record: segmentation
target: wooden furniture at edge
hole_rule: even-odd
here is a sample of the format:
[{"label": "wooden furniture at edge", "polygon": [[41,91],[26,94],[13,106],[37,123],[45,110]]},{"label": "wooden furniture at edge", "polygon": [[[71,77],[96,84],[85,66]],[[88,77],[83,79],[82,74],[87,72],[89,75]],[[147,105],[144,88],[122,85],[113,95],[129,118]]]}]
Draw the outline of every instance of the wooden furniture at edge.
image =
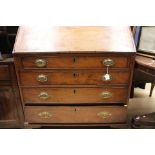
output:
[{"label": "wooden furniture at edge", "polygon": [[135,68],[133,77],[133,81],[131,91],[131,98],[135,97],[134,96],[134,88],[137,84],[142,83],[151,83],[151,87],[149,95],[151,98],[152,94],[155,84],[155,56],[147,54],[143,54],[138,52],[137,53],[135,60]]},{"label": "wooden furniture at edge", "polygon": [[4,60],[1,60],[0,63],[0,128],[23,128],[23,112],[20,98],[19,89],[17,83],[16,75],[13,60],[14,59],[7,55],[3,55]]},{"label": "wooden furniture at edge", "polygon": [[14,54],[15,65],[25,116],[25,128],[32,128],[44,126],[101,126],[122,127],[126,124],[127,114],[127,106],[129,97],[133,71],[135,52],[134,42],[129,27],[93,27],[49,27],[45,28],[39,27],[20,27],[17,36],[13,52]]},{"label": "wooden furniture at edge", "polygon": [[140,42],[142,30],[142,26],[140,27],[133,26],[131,29],[134,37],[135,43],[137,50],[136,56],[135,59],[135,67],[133,76],[133,80],[131,89],[131,93],[130,97],[133,98],[134,96],[134,89],[135,87],[139,87],[145,89],[145,84],[147,83],[151,83],[151,87],[149,95],[151,98],[152,94],[155,84],[155,53],[153,51],[147,50],[139,49]]}]

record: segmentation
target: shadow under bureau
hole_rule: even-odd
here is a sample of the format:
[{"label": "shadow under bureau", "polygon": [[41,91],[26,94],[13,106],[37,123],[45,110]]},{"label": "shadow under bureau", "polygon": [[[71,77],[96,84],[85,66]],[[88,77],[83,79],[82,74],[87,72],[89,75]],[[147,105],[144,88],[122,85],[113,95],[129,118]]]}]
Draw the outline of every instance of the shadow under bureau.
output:
[{"label": "shadow under bureau", "polygon": [[127,114],[127,106],[130,93],[135,53],[135,49],[131,32],[129,27],[90,27],[85,26],[83,27],[20,27],[18,32],[14,49],[14,57],[15,65],[25,117],[25,127],[32,128],[44,126],[110,126],[114,127],[118,126],[122,127],[126,124]]}]

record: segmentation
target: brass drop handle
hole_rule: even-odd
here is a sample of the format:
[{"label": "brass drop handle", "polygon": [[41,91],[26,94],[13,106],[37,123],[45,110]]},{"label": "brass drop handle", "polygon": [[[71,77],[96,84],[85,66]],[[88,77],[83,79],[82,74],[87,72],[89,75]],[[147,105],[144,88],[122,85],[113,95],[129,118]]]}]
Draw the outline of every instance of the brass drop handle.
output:
[{"label": "brass drop handle", "polygon": [[103,81],[107,81],[107,82],[112,80],[112,77],[110,73],[109,75],[109,67],[107,67],[106,74],[103,75],[102,78]]},{"label": "brass drop handle", "polygon": [[111,116],[111,113],[109,112],[104,111],[97,113],[97,116],[103,119],[105,119]]},{"label": "brass drop handle", "polygon": [[47,65],[47,61],[44,59],[36,59],[35,62],[34,62],[37,67],[45,67]]},{"label": "brass drop handle", "polygon": [[103,91],[101,94],[101,97],[105,99],[111,98],[113,94],[111,92],[107,91]]},{"label": "brass drop handle", "polygon": [[46,111],[42,112],[41,112],[37,115],[40,116],[42,118],[49,118],[53,115],[52,114]]},{"label": "brass drop handle", "polygon": [[105,59],[101,62],[107,67],[109,67],[114,65],[115,64],[114,60],[113,60],[109,58]]},{"label": "brass drop handle", "polygon": [[48,98],[49,98],[49,94],[46,92],[41,92],[38,96],[40,97],[38,98],[44,99],[44,100]]},{"label": "brass drop handle", "polygon": [[46,75],[42,74],[41,74],[37,76],[37,81],[42,82],[46,82],[48,79]]},{"label": "brass drop handle", "polygon": [[[102,78],[103,81],[107,81],[107,82],[112,80],[112,77],[109,73],[109,66],[110,66],[115,63],[113,61],[112,59],[106,59],[104,60],[105,62],[105,66],[107,66],[107,70],[106,74],[103,75]],[[111,62],[111,63],[110,64],[110,62]]]}]

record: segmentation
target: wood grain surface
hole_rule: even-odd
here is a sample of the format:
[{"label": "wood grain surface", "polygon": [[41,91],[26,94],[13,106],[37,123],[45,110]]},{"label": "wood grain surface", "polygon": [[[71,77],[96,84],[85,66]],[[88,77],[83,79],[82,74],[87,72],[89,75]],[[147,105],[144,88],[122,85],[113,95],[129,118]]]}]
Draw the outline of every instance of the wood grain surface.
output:
[{"label": "wood grain surface", "polygon": [[39,59],[45,60],[48,63],[43,67],[40,68],[43,69],[72,69],[79,68],[96,69],[94,68],[101,69],[106,68],[106,67],[103,63],[104,60],[106,59],[110,59],[114,61],[114,64],[109,68],[127,68],[130,60],[129,54],[128,56],[120,54],[104,54],[96,55],[98,54],[92,55],[92,54],[88,56],[88,54],[80,54],[82,55],[72,54],[55,55],[46,56],[48,55],[40,55],[40,53],[37,57],[36,54],[31,54],[31,56],[25,56],[21,58],[21,67],[23,67],[25,69],[40,69],[35,63],[36,60]]},{"label": "wood grain surface", "polygon": [[7,65],[0,65],[0,80],[5,80],[3,81],[7,80],[11,80],[10,79],[9,66]]},{"label": "wood grain surface", "polygon": [[[77,124],[82,125],[103,125],[107,124],[112,125],[116,125],[125,124],[127,115],[126,109],[123,105],[128,103],[132,78],[135,53],[136,52],[131,32],[129,27],[115,27],[93,26],[75,26],[53,27],[42,27],[37,26],[33,27],[20,27],[18,33],[13,51],[18,81],[20,88],[21,98],[24,106],[25,118],[25,126],[37,125],[39,126],[44,125],[61,124],[59,125],[69,124],[73,125]],[[112,80],[108,82],[102,81],[102,76],[107,73],[111,74]],[[113,65],[107,68],[103,62],[106,59],[111,59],[115,62]],[[45,75],[48,81],[40,82],[36,78],[40,75]],[[44,65],[40,67],[36,62],[37,59],[42,59],[41,61]],[[106,98],[103,97],[103,92],[110,92],[110,96]]]},{"label": "wood grain surface", "polygon": [[[52,71],[29,71],[19,72],[20,80],[20,85],[23,86],[34,86],[53,85],[90,85],[88,84],[95,85],[107,85],[112,84],[119,85],[124,84],[128,85],[129,81],[130,74],[129,70],[124,71],[120,70],[109,70],[109,74],[111,75],[111,81],[104,81],[103,78],[107,71],[105,70],[71,70],[67,71],[61,70],[56,70]],[[36,79],[41,75],[47,78],[47,81],[41,82]]]},{"label": "wood grain surface", "polygon": [[[32,106],[27,106],[25,109],[25,111],[26,121],[30,123],[120,123],[125,122],[127,117],[126,114],[126,108],[121,106],[117,106],[113,107],[109,106],[110,107],[102,106],[63,106],[59,107],[55,106],[36,106],[38,107]],[[47,118],[45,118],[40,115],[43,112],[48,112],[50,116]],[[108,114],[104,117],[101,117],[102,112]]]},{"label": "wood grain surface", "polygon": [[56,53],[54,52],[61,53],[75,53],[85,53],[108,52],[135,52],[135,48],[129,27],[114,27],[92,26],[84,26],[78,27],[74,26],[58,27],[42,27],[37,26],[33,27],[29,27],[20,27],[19,29],[14,48],[14,53],[45,52]]},{"label": "wood grain surface", "polygon": [[[45,103],[52,104],[58,104],[56,105],[63,104],[71,104],[90,104],[104,103],[108,104],[109,103],[114,103],[114,104],[118,103],[122,103],[126,102],[127,96],[127,88],[118,88],[120,87],[112,88],[80,88],[74,87],[70,88],[66,87],[62,88],[40,88],[34,87],[36,88],[24,88],[22,89],[23,97],[25,103],[33,104],[38,103],[47,104]],[[48,93],[49,97],[47,99],[43,99],[39,97],[40,92],[44,92]],[[107,91],[111,93],[112,93],[112,96],[108,98],[103,98],[101,93]]]}]

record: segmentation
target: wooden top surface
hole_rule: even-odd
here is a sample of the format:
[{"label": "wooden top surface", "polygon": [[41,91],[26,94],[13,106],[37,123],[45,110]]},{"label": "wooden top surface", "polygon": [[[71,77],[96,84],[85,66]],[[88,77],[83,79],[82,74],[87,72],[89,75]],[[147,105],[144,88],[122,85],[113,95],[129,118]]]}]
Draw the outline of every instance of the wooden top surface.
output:
[{"label": "wooden top surface", "polygon": [[20,27],[17,35],[13,53],[34,53],[38,52],[67,53],[93,53],[98,52],[96,53],[109,52],[135,52],[135,46],[134,46],[132,34],[129,27],[113,27],[93,26],[67,26],[63,27]]}]

